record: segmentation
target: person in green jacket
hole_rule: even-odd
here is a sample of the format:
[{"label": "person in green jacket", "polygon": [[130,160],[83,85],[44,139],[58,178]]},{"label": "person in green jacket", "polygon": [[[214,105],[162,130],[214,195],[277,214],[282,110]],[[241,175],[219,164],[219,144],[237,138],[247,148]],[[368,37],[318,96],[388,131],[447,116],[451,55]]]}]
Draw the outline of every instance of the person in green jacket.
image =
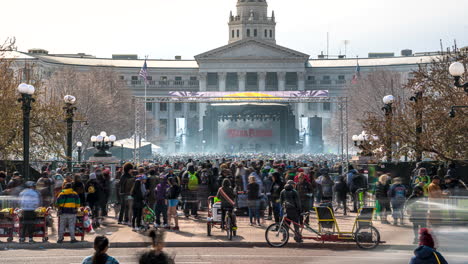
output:
[{"label": "person in green jacket", "polygon": [[65,230],[65,228],[67,225],[70,232],[71,243],[79,242],[75,238],[75,227],[77,210],[80,206],[80,200],[79,196],[72,188],[72,183],[67,183],[64,188],[60,193],[57,198],[56,205],[58,209],[58,214],[60,215],[58,240],[57,243],[63,243]]}]

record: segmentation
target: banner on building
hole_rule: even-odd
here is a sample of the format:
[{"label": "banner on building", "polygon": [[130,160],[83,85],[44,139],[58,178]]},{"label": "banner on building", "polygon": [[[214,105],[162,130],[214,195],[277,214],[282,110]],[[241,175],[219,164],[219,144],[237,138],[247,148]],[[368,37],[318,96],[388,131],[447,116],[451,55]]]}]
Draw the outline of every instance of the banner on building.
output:
[{"label": "banner on building", "polygon": [[237,100],[247,101],[250,100],[254,101],[257,100],[281,100],[287,98],[325,98],[329,96],[329,90],[310,90],[308,91],[256,91],[234,92],[201,91],[197,92],[175,91],[169,92],[169,96],[174,97],[175,102],[179,96],[179,98],[188,98],[189,101],[192,97],[194,101],[199,101],[204,99],[209,100],[217,100],[221,101],[230,100],[228,101]]}]

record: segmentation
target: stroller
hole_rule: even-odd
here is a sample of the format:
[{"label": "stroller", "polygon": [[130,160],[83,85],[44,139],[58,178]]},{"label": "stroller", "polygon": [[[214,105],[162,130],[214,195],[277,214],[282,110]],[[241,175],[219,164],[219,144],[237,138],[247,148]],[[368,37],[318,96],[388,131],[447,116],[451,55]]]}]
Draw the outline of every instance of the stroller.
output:
[{"label": "stroller", "polygon": [[145,202],[145,205],[142,212],[142,219],[143,223],[141,227],[141,231],[145,232],[150,229],[150,225],[152,224],[154,225],[156,217],[154,210]]}]

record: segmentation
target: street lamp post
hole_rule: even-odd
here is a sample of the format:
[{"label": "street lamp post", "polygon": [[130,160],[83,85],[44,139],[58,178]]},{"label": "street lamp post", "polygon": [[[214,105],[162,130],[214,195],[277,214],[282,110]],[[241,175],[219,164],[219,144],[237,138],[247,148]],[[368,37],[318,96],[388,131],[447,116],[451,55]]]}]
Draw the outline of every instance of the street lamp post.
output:
[{"label": "street lamp post", "polygon": [[465,72],[465,68],[463,64],[459,62],[455,62],[451,64],[449,68],[449,73],[453,76],[455,81],[454,85],[459,88],[464,88],[464,91],[468,93],[468,82],[463,84],[461,84],[461,77]]},{"label": "street lamp post", "polygon": [[352,138],[354,145],[355,146],[362,150],[358,155],[363,156],[373,156],[373,153],[371,147],[372,141],[377,141],[379,137],[375,136],[371,136],[366,133],[366,131],[362,131],[360,135],[353,135]]},{"label": "street lamp post", "polygon": [[116,141],[116,137],[113,135],[107,136],[106,132],[102,131],[99,136],[92,136],[91,139],[93,146],[99,151],[94,154],[94,157],[112,157],[112,154],[106,151],[108,150],[114,146],[114,142]]},{"label": "street lamp post", "polygon": [[385,143],[387,162],[391,162],[392,160],[392,125],[393,111],[392,104],[394,103],[395,99],[393,95],[388,95],[383,98],[384,106],[382,109],[384,111],[385,115],[386,137]]},{"label": "street lamp post", "polygon": [[424,92],[423,87],[421,84],[417,84],[416,90],[414,96],[412,96],[409,100],[415,102],[415,108],[416,128],[415,130],[416,134],[415,147],[416,157],[416,161],[419,162],[422,160],[421,136],[423,128],[422,124],[423,122],[423,94]]},{"label": "street lamp post", "polygon": [[82,142],[77,142],[76,146],[77,145],[78,160],[78,163],[81,164],[82,147]]},{"label": "street lamp post", "polygon": [[66,114],[67,132],[67,149],[66,153],[67,165],[69,172],[73,172],[72,162],[73,140],[73,124],[74,112],[77,108],[73,106],[75,104],[76,100],[75,96],[70,95],[66,95],[64,98],[65,105],[64,109]]},{"label": "street lamp post", "polygon": [[30,104],[36,100],[31,96],[34,94],[35,90],[34,86],[23,83],[21,83],[17,89],[21,96],[18,100],[18,102],[22,102],[23,120],[23,176],[26,181],[30,180],[29,177],[29,161],[30,155],[29,151],[30,131],[30,112],[32,108]]}]

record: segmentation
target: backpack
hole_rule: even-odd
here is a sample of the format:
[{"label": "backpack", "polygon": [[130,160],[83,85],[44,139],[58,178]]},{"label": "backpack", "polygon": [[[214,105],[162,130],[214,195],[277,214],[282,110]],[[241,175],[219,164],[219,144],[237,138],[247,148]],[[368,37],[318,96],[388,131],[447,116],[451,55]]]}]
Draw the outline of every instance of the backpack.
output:
[{"label": "backpack", "polygon": [[406,189],[403,185],[400,185],[396,186],[393,190],[394,194],[394,198],[399,199],[406,199]]},{"label": "backpack", "polygon": [[199,181],[197,177],[196,178],[196,173],[193,173],[187,172],[189,176],[188,187],[188,189],[192,191],[193,190],[197,190],[198,188]]},{"label": "backpack", "polygon": [[364,178],[364,176],[360,174],[356,174],[352,179],[352,187],[353,191],[355,191],[361,188],[365,188],[366,186]]},{"label": "backpack", "polygon": [[205,171],[201,173],[201,178],[200,176],[201,184],[204,185],[208,185],[209,183],[209,179],[210,175],[209,172]]},{"label": "backpack", "polygon": [[90,187],[89,185],[88,192],[90,194],[96,193],[94,192],[96,191],[94,186],[92,184]]}]

